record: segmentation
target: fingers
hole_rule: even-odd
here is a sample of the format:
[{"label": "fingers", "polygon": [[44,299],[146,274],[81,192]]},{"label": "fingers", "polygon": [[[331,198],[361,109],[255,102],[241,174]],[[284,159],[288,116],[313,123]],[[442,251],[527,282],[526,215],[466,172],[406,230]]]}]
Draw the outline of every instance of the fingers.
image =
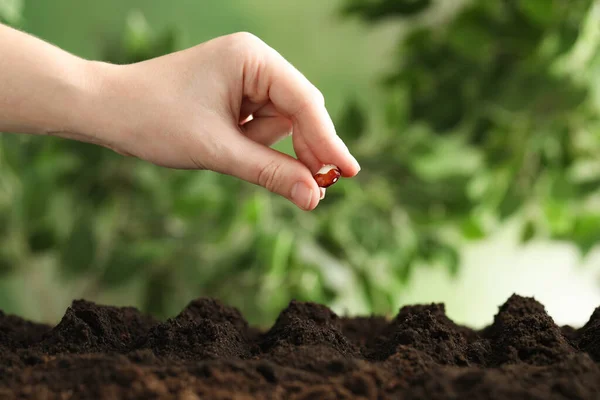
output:
[{"label": "fingers", "polygon": [[249,96],[256,101],[264,100],[265,94],[274,105],[278,111],[292,120],[294,135],[302,136],[305,141],[305,153],[311,152],[321,164],[334,164],[340,168],[344,176],[351,177],[359,172],[360,166],[341,139],[337,135],[334,125],[326,109],[322,95],[303,75],[274,50],[263,44],[260,59],[249,56],[248,63],[245,73],[244,87],[250,90]]},{"label": "fingers", "polygon": [[309,169],[302,163],[294,158],[258,143],[242,135],[237,135],[228,148],[226,159],[222,159],[223,172],[263,187],[286,198],[304,210],[311,210],[316,207],[321,196],[321,192]]},{"label": "fingers", "polygon": [[[247,137],[252,140],[265,146],[270,146],[292,133],[292,124],[290,120],[284,117],[278,117],[260,117],[247,124],[242,127]],[[321,163],[316,159],[310,151],[303,151],[306,147],[301,136],[296,136],[294,147],[299,160],[308,167],[312,176],[321,167]],[[319,200],[324,199],[326,192],[326,188],[319,188]]]},{"label": "fingers", "polygon": [[[241,127],[247,137],[252,140],[267,147],[271,146],[292,133],[292,122],[287,118],[280,115],[271,103],[253,112],[256,119],[255,119]],[[321,164],[307,148],[302,136],[296,136],[294,139],[294,147],[299,160],[308,167],[312,175],[321,167]],[[326,192],[326,188],[319,188],[319,200],[324,199]]]},{"label": "fingers", "polygon": [[306,152],[310,151],[323,164],[332,164],[338,166],[345,177],[353,177],[360,171],[360,167],[356,159],[353,157],[344,143],[335,132],[334,126],[324,106],[318,106],[314,103],[309,104],[294,116],[292,116],[294,132],[300,132],[306,145],[307,150]]}]

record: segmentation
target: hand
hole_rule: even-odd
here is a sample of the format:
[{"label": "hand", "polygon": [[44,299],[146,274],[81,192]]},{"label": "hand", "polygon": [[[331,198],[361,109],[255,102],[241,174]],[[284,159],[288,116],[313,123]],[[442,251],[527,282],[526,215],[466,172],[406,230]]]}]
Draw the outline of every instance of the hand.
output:
[{"label": "hand", "polygon": [[[93,62],[90,85],[98,95],[80,127],[74,129],[79,135],[58,133],[59,136],[83,136],[123,154],[137,157],[162,166],[181,169],[204,169],[234,176],[261,186],[290,200],[306,211],[316,207],[324,190],[319,188],[312,176],[323,164],[333,164],[339,167],[344,177],[354,177],[361,169],[336,132],[324,104],[323,96],[305,77],[274,50],[251,34],[238,33],[218,38],[189,49],[139,63],[123,66]],[[296,159],[268,147],[293,132],[292,138]]]}]

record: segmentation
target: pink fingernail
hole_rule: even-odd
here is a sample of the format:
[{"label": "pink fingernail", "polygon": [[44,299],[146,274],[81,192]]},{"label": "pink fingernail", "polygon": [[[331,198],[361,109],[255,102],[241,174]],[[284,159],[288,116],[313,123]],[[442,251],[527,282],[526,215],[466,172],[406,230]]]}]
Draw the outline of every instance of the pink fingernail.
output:
[{"label": "pink fingernail", "polygon": [[360,165],[354,156],[351,155],[351,157],[355,166],[359,172],[361,169]]},{"label": "pink fingernail", "polygon": [[297,182],[293,187],[291,193],[291,197],[293,202],[299,207],[305,210],[308,210],[312,201],[312,189],[302,182]]}]

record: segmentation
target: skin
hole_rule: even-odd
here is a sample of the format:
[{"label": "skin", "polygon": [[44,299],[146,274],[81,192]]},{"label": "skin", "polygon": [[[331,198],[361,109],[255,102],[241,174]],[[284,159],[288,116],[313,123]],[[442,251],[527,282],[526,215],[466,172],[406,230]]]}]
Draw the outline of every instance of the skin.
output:
[{"label": "skin", "polygon": [[[119,65],[82,59],[30,35],[0,24],[0,131],[26,134],[49,135],[96,144],[126,156],[136,157],[166,168],[208,170],[233,176],[265,188],[288,199],[304,210],[314,210],[325,191],[319,187],[312,176],[325,164],[337,165],[344,177],[354,177],[361,167],[336,132],[320,91],[277,52],[250,33],[237,33],[220,37],[182,51],[135,64]],[[292,139],[297,159],[272,149],[272,144],[293,133]]]}]

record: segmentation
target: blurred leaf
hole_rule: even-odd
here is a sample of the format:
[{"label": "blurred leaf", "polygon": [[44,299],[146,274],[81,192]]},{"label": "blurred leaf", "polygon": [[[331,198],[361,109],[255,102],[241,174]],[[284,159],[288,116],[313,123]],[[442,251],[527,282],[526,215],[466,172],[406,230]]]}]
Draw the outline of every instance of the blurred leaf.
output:
[{"label": "blurred leaf", "polygon": [[573,237],[576,244],[584,256],[587,255],[595,246],[600,245],[600,214],[596,213],[597,214],[584,214],[576,219],[573,230]]},{"label": "blurred leaf", "polygon": [[360,289],[362,289],[364,297],[365,298],[370,309],[377,309],[376,305],[377,289],[373,287],[372,283],[368,275],[364,271],[360,270],[357,272],[358,280],[360,283]]},{"label": "blurred leaf", "polygon": [[127,16],[125,33],[124,34],[124,46],[127,53],[134,54],[138,53],[147,47],[152,33],[147,20],[143,14],[138,10],[134,10]]},{"label": "blurred leaf", "polygon": [[365,132],[368,123],[364,114],[363,109],[354,98],[347,103],[340,119],[337,125],[338,132],[346,139],[350,141],[359,139]]},{"label": "blurred leaf", "polygon": [[315,237],[315,241],[320,244],[323,249],[324,249],[333,256],[337,258],[345,258],[346,254],[346,251],[343,246],[336,238],[332,230],[331,226],[327,225],[324,229],[318,232]]},{"label": "blurred leaf", "polygon": [[61,248],[61,264],[62,272],[68,277],[73,277],[82,274],[91,270],[96,254],[96,239],[91,225],[93,222],[86,218],[78,220],[74,228],[66,241]]},{"label": "blurred leaf", "polygon": [[549,224],[552,234],[558,237],[562,237],[572,230],[574,222],[572,213],[570,212],[568,204],[559,202],[552,200],[550,200],[545,203],[544,208],[545,215]]},{"label": "blurred leaf", "polygon": [[430,182],[458,176],[470,176],[478,170],[481,166],[481,155],[477,150],[466,145],[458,137],[445,137],[431,142],[428,151],[421,154],[412,161],[415,169],[419,176]]},{"label": "blurred leaf", "polygon": [[488,27],[481,24],[481,14],[471,13],[465,13],[456,23],[451,35],[448,38],[448,43],[462,56],[467,60],[472,60],[475,62],[488,62],[493,54],[494,39]]},{"label": "blurred leaf", "polygon": [[0,0],[0,22],[2,22],[13,25],[17,25],[21,22],[23,6],[23,0]]},{"label": "blurred leaf", "polygon": [[464,220],[461,226],[461,232],[466,239],[472,240],[476,240],[483,239],[486,235],[480,221],[474,216],[470,216],[470,217]]},{"label": "blurred leaf", "polygon": [[432,4],[432,0],[378,0],[374,1],[370,0],[350,0],[343,10],[343,14],[356,14],[365,19],[370,21],[374,21],[385,18],[402,16],[405,17],[413,16],[423,12]]},{"label": "blurred leaf", "polygon": [[450,272],[452,276],[456,276],[459,270],[460,255],[457,250],[453,247],[446,245],[441,245],[437,257],[436,257],[442,265],[446,267]]},{"label": "blurred leaf", "polygon": [[525,224],[522,229],[520,239],[521,243],[528,243],[534,237],[536,232],[536,228],[533,222],[529,220]]},{"label": "blurred leaf", "polygon": [[265,205],[263,201],[262,202],[263,196],[256,195],[251,198],[245,203],[245,210],[244,214],[247,222],[253,225],[257,225],[262,218],[265,212]]},{"label": "blurred leaf", "polygon": [[106,266],[100,278],[100,283],[109,288],[113,288],[126,285],[132,280],[139,277],[140,272],[149,267],[151,263],[158,258],[144,247],[137,246],[133,243],[120,241],[112,252],[110,257],[106,263]]},{"label": "blurred leaf", "polygon": [[0,246],[0,277],[7,275],[15,271],[17,267],[16,263],[18,258],[15,256],[14,251],[10,251],[6,246]]},{"label": "blurred leaf", "polygon": [[501,220],[505,220],[511,217],[518,210],[519,210],[523,203],[523,198],[517,194],[515,189],[511,189],[504,197],[500,204],[498,208],[498,212]]},{"label": "blurred leaf", "polygon": [[384,117],[387,125],[395,129],[401,129],[407,122],[407,115],[409,111],[408,96],[406,89],[402,87],[391,87],[388,89],[389,93],[385,101]]},{"label": "blurred leaf", "polygon": [[105,52],[104,59],[110,62],[120,64],[126,64],[138,62],[161,56],[177,50],[177,33],[173,30],[167,30],[158,34],[150,27],[144,15],[139,10],[134,10],[127,16],[127,23],[124,35],[121,41],[113,41],[106,47]]},{"label": "blurred leaf", "polygon": [[280,275],[284,275],[289,263],[291,255],[293,251],[294,235],[291,231],[284,229],[279,231],[275,238],[275,242],[274,242],[269,274]]},{"label": "blurred leaf", "polygon": [[396,261],[396,265],[394,266],[394,270],[397,271],[397,275],[399,279],[402,283],[406,284],[410,278],[412,273],[415,266],[415,263],[418,259],[416,252],[411,251],[407,254],[403,254],[403,255],[400,259]]},{"label": "blurred leaf", "polygon": [[28,170],[23,173],[24,176],[20,202],[18,206],[21,210],[23,222],[29,229],[35,229],[47,215],[48,205],[48,199],[52,193],[52,184],[53,182],[40,176],[34,171]]},{"label": "blurred leaf", "polygon": [[552,0],[529,0],[525,1],[520,1],[515,3],[525,15],[537,23],[542,26],[547,26],[553,23],[559,9],[557,6],[559,2]]},{"label": "blurred leaf", "polygon": [[181,310],[173,312],[175,295],[177,289],[173,277],[173,272],[169,269],[157,269],[146,281],[144,293],[143,306],[144,311],[160,318],[164,318],[171,317]]},{"label": "blurred leaf", "polygon": [[6,164],[10,168],[14,171],[21,171],[24,164],[24,144],[18,135],[14,134],[10,134],[2,133],[0,137],[0,141],[2,148],[2,159]]},{"label": "blurred leaf", "polygon": [[576,187],[573,181],[566,176],[566,174],[555,174],[551,182],[550,189],[549,194],[548,192],[549,197],[557,201],[569,201],[577,197]]},{"label": "blurred leaf", "polygon": [[56,232],[51,226],[45,225],[36,228],[31,232],[29,232],[27,239],[30,250],[35,253],[43,252],[52,249],[57,243]]},{"label": "blurred leaf", "polygon": [[582,197],[586,197],[595,193],[598,193],[600,190],[600,177],[596,178],[598,179],[589,180],[581,183],[580,182],[577,189],[579,193],[580,193]]}]

